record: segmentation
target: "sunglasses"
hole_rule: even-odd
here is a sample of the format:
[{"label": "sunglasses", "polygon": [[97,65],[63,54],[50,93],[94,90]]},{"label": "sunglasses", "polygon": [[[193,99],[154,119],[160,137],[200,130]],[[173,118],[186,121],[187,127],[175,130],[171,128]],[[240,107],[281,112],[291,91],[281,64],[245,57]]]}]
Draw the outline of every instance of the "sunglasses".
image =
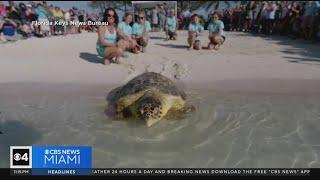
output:
[{"label": "sunglasses", "polygon": [[114,17],[114,15],[107,14],[106,16],[109,17]]},{"label": "sunglasses", "polygon": [[139,19],[144,19],[144,17],[139,17]]}]

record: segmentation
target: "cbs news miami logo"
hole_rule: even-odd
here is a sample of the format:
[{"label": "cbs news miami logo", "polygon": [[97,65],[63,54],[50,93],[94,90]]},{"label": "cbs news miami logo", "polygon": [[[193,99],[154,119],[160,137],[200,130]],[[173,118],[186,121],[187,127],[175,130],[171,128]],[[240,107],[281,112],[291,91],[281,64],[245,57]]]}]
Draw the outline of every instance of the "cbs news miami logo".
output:
[{"label": "cbs news miami logo", "polygon": [[32,173],[43,175],[49,174],[53,172],[53,170],[63,170],[67,169],[72,170],[77,174],[87,174],[91,172],[92,164],[92,148],[89,146],[10,146],[10,169],[32,169]]}]

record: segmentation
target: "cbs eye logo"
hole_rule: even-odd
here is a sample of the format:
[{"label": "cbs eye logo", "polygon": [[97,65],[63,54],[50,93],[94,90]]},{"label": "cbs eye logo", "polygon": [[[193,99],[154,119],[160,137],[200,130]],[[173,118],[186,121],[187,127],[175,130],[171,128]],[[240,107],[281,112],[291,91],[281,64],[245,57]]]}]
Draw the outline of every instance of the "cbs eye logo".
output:
[{"label": "cbs eye logo", "polygon": [[32,168],[32,147],[30,146],[11,146],[10,149],[10,168]]}]

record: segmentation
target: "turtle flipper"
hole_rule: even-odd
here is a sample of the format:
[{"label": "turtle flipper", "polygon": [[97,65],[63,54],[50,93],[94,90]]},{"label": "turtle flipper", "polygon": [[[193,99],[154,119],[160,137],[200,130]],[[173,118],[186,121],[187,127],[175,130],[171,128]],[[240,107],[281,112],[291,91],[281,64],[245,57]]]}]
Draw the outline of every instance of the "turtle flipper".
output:
[{"label": "turtle flipper", "polygon": [[124,118],[124,116],[122,112],[116,112],[115,117],[116,120],[123,120]]},{"label": "turtle flipper", "polygon": [[189,113],[197,111],[196,110],[196,108],[192,105],[188,105],[184,108],[183,109],[184,114],[185,113]]}]

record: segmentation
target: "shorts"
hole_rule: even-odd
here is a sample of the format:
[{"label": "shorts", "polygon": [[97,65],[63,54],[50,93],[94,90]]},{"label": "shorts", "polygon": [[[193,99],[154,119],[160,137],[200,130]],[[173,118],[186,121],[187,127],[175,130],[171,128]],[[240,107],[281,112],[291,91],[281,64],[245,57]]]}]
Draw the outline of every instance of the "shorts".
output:
[{"label": "shorts", "polygon": [[105,57],[106,49],[106,48],[98,44],[97,43],[96,48],[97,52],[99,56],[104,57]]}]

